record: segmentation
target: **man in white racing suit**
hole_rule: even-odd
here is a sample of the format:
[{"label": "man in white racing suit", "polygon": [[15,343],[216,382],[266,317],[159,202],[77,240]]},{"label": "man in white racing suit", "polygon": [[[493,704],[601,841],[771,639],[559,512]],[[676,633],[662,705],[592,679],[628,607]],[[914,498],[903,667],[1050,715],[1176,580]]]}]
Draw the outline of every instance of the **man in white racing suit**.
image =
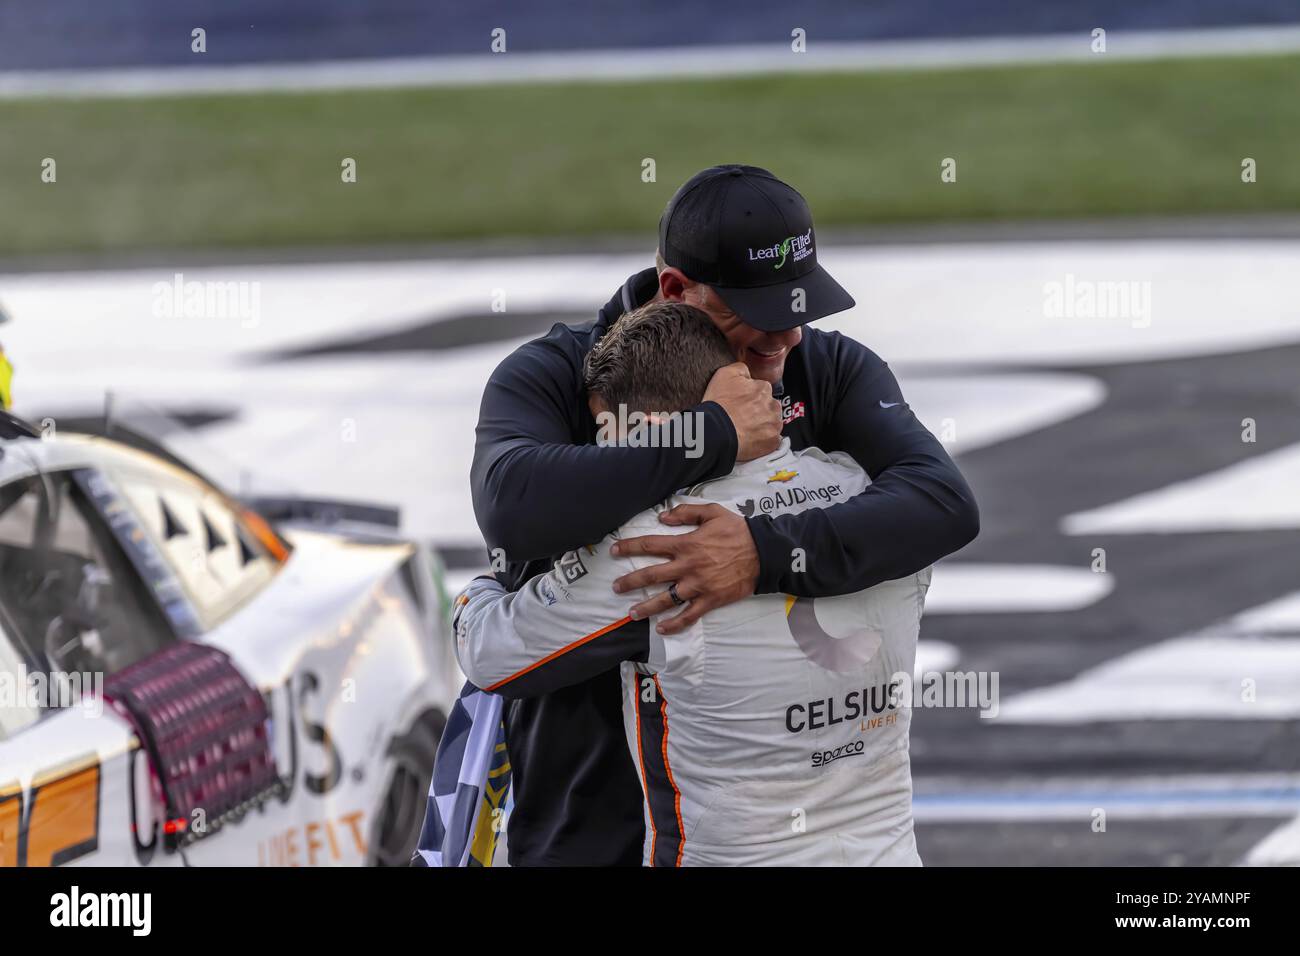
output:
[{"label": "man in white racing suit", "polygon": [[[627,610],[647,594],[615,594],[613,580],[655,559],[610,554],[615,542],[643,534],[683,534],[693,526],[664,526],[657,515],[679,504],[720,505],[743,515],[788,513],[836,504],[862,492],[870,479],[849,455],[810,449],[794,453],[787,439],[755,460],[738,463],[730,475],[694,486],[636,517],[598,544],[568,554],[512,594],[491,578],[476,578],[456,600],[458,658],[471,683],[507,697],[526,697],[555,690],[615,667],[621,667],[625,736],[643,788],[646,838],[642,862],[648,865],[920,865],[913,833],[908,745],[910,689],[918,630],[931,570],[830,599],[761,594],[708,612],[682,635],[661,637],[647,620],[632,620]],[[653,303],[624,316],[591,353],[586,371],[593,412],[624,406],[684,408],[697,404],[713,371],[732,360],[724,339],[704,314],[682,303]]]}]

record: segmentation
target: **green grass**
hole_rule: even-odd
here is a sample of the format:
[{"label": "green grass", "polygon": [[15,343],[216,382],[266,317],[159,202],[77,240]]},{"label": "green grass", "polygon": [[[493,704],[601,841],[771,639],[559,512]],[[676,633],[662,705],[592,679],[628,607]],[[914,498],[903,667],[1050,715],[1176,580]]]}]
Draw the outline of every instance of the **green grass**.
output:
[{"label": "green grass", "polygon": [[[149,248],[383,243],[509,236],[584,236],[640,232],[648,236],[675,185],[704,165],[738,161],[767,166],[804,191],[821,226],[922,221],[1300,210],[1300,56],[892,73],[811,75],[711,80],[120,100],[0,102],[0,255]],[[1239,163],[1248,156],[1258,160],[1258,183],[1242,184]],[[340,183],[342,158],[358,160],[358,183]],[[942,158],[957,159],[957,183],[940,183]],[[40,182],[44,157],[57,160],[57,184]],[[657,183],[640,181],[644,157],[657,160]]]}]

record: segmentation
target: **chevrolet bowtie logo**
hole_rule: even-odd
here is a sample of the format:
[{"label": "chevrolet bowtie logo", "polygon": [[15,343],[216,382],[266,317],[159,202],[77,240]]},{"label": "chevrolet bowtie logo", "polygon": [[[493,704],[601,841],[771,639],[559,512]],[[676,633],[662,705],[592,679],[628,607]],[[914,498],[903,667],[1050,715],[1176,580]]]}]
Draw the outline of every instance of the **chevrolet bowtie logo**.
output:
[{"label": "chevrolet bowtie logo", "polygon": [[780,482],[784,483],[789,481],[798,476],[798,472],[788,469],[783,469],[776,472],[767,479],[767,483]]}]

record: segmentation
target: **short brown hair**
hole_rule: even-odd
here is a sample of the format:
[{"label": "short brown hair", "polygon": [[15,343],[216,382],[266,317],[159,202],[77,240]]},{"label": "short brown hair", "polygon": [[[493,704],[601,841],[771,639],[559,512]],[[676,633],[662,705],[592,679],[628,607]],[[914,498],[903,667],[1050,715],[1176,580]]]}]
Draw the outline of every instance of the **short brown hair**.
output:
[{"label": "short brown hair", "polygon": [[704,312],[684,302],[655,300],[622,316],[588,354],[585,364],[585,384],[589,393],[600,397],[611,409],[625,404],[629,410],[647,413],[680,411],[700,403],[715,371],[737,360],[726,339]]}]

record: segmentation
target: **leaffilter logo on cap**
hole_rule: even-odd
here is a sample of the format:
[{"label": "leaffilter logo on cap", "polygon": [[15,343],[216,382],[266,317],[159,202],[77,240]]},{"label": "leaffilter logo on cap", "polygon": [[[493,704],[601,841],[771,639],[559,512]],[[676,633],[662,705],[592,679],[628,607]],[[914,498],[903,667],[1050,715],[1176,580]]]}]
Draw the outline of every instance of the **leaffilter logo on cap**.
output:
[{"label": "leaffilter logo on cap", "polygon": [[748,251],[750,261],[757,261],[767,259],[775,259],[779,260],[773,265],[774,270],[779,270],[785,265],[788,257],[793,253],[792,261],[796,263],[812,253],[812,227],[805,234],[788,237],[776,245],[756,249],[751,247]]}]

